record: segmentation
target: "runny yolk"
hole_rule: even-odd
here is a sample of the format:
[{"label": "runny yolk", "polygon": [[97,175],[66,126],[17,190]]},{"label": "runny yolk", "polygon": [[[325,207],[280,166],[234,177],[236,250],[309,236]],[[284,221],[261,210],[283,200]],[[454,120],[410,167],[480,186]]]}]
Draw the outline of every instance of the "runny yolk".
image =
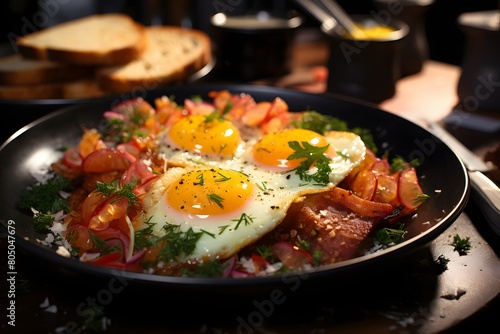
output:
[{"label": "runny yolk", "polygon": [[191,152],[228,157],[234,154],[241,140],[239,132],[229,121],[223,120],[202,115],[193,115],[181,119],[172,126],[169,132],[170,139],[180,148]]},{"label": "runny yolk", "polygon": [[215,169],[202,169],[190,171],[184,174],[169,186],[166,192],[166,198],[169,204],[176,210],[183,213],[197,215],[201,217],[206,217],[228,213],[238,209],[244,205],[250,198],[254,191],[254,184],[249,181],[248,176],[234,170],[214,168]]},{"label": "runny yolk", "polygon": [[[260,164],[284,171],[291,170],[299,166],[301,162],[305,160],[305,158],[288,160],[288,157],[296,151],[289,146],[289,142],[296,141],[302,146],[302,142],[307,142],[313,146],[322,147],[329,145],[327,139],[323,136],[313,131],[304,129],[288,129],[283,131],[266,135],[260,141],[256,143],[253,149],[253,156],[255,161]],[[336,155],[333,147],[330,146],[325,154],[331,157]]]}]

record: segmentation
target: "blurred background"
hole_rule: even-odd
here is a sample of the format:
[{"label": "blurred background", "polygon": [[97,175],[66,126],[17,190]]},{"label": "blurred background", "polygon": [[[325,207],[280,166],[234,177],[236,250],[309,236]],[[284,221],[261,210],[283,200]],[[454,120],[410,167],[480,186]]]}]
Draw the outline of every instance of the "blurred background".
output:
[{"label": "blurred background", "polygon": [[[127,13],[134,17],[137,21],[150,25],[161,24],[170,24],[196,28],[209,32],[209,17],[217,12],[224,12],[228,14],[245,13],[258,9],[266,9],[278,15],[283,14],[290,10],[303,11],[293,1],[287,0],[258,1],[244,0],[182,0],[172,1],[150,0],[109,0],[103,1],[87,0],[6,0],[0,3],[0,12],[2,23],[2,45],[11,45],[12,40],[17,36],[72,19],[96,13],[119,11]],[[429,48],[429,59],[456,65],[460,65],[462,60],[464,44],[464,36],[457,24],[457,18],[461,13],[475,11],[499,9],[499,0],[434,0],[425,13],[425,30]],[[338,2],[349,14],[365,14],[377,9],[375,0],[339,0]],[[305,14],[306,20],[303,29],[319,27],[319,23],[313,18]]]}]

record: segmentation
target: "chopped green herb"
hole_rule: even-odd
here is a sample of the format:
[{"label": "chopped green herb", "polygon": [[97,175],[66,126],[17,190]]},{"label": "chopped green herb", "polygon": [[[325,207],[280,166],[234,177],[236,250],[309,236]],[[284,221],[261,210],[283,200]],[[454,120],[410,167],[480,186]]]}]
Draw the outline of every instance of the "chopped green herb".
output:
[{"label": "chopped green herb", "polygon": [[453,250],[458,252],[460,256],[467,255],[468,252],[471,248],[470,241],[470,237],[462,238],[458,235],[454,235],[453,241],[451,245],[455,248]]},{"label": "chopped green herb", "polygon": [[157,238],[156,242],[162,241],[165,242],[164,246],[161,248],[157,259],[159,260],[174,260],[181,256],[189,256],[194,250],[198,241],[205,232],[204,231],[196,232],[190,227],[186,232],[181,231],[180,225],[166,223],[163,227],[165,234],[160,237],[150,236],[150,238]]},{"label": "chopped green herb", "polygon": [[201,173],[195,178],[199,180],[200,181],[193,184],[195,185],[199,185],[203,186],[205,184],[204,179],[204,175],[205,174]]},{"label": "chopped green herb", "polygon": [[[302,146],[296,141],[290,141],[288,144],[295,152],[288,157],[288,160],[299,159],[305,158],[295,170],[302,180],[310,182],[313,181],[322,184],[327,184],[329,181],[329,174],[332,168],[328,165],[332,158],[327,157],[324,153],[328,149],[329,145],[321,147],[316,147],[305,141],[302,141]],[[309,173],[309,170],[314,164],[317,169],[316,173]]]},{"label": "chopped green herb", "polygon": [[211,194],[207,194],[208,197],[210,201],[215,203],[216,204],[221,208],[223,209],[224,207],[222,203],[224,200],[224,198],[219,195],[214,193],[209,193]]},{"label": "chopped green herb", "polygon": [[323,134],[329,131],[349,131],[359,135],[367,147],[375,153],[379,151],[378,150],[370,130],[358,127],[349,128],[348,123],[333,116],[321,114],[316,111],[308,111],[302,114],[301,120],[293,122],[295,127],[311,130],[321,134]]},{"label": "chopped green herb", "polygon": [[403,240],[406,233],[407,232],[403,230],[403,224],[399,224],[398,228],[388,228],[386,227],[381,229],[376,232],[375,236],[377,241],[381,244],[385,246],[391,245],[393,244],[397,244]]},{"label": "chopped green herb", "polygon": [[41,212],[39,212],[33,215],[33,224],[36,231],[40,233],[45,233],[49,232],[49,229],[52,225],[54,221],[54,216],[51,214],[45,214]]},{"label": "chopped green herb", "polygon": [[250,225],[253,221],[254,217],[250,216],[252,215],[247,215],[246,213],[242,213],[242,214],[239,219],[233,219],[230,221],[237,221],[237,224],[234,229],[236,230],[242,222],[243,222],[245,226],[246,226]]},{"label": "chopped green herb", "polygon": [[181,275],[185,275],[191,277],[221,277],[226,267],[221,263],[217,261],[212,261],[203,264],[199,266],[192,268],[181,268]]},{"label": "chopped green herb", "polygon": [[70,183],[70,180],[64,178],[60,175],[56,174],[44,183],[39,183],[25,189],[21,192],[20,199],[17,206],[21,209],[31,210],[29,209],[34,208],[43,213],[55,213],[63,210],[68,213],[69,211],[67,200],[62,198],[60,194],[61,191],[66,192],[70,192],[73,188]]},{"label": "chopped green herb", "polygon": [[391,173],[393,173],[406,170],[410,168],[410,167],[417,168],[420,164],[419,160],[415,158],[412,161],[408,162],[403,158],[401,156],[397,156],[392,159],[392,160],[390,165]]},{"label": "chopped green herb", "polygon": [[219,172],[217,174],[221,177],[217,179],[215,179],[215,182],[224,182],[230,180],[231,178],[226,176]]},{"label": "chopped green herb", "polygon": [[257,248],[257,253],[265,259],[271,262],[273,262],[274,256],[274,254],[273,254],[270,246],[263,245],[259,245]]},{"label": "chopped green herb", "polygon": [[126,183],[120,188],[118,183],[103,183],[99,181],[95,183],[97,188],[96,191],[101,193],[107,198],[114,196],[118,198],[127,198],[129,204],[132,205],[137,203],[138,201],[137,195],[133,192],[135,185],[131,183]]}]

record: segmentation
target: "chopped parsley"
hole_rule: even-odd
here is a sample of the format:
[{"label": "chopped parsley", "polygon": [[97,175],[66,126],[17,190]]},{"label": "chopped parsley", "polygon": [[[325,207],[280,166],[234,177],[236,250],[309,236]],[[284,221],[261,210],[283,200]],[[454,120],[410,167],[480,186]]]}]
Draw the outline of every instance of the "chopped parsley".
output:
[{"label": "chopped parsley", "polygon": [[311,130],[321,134],[323,134],[329,131],[347,131],[352,132],[360,136],[360,137],[367,147],[375,153],[379,151],[378,150],[370,130],[365,128],[357,127],[350,128],[347,122],[332,116],[321,114],[316,111],[308,111],[303,113],[300,120],[294,122],[294,127]]},{"label": "chopped parsley", "polygon": [[[288,144],[295,152],[288,157],[288,160],[299,159],[305,158],[295,170],[301,180],[309,182],[313,181],[319,184],[329,184],[329,175],[331,171],[331,167],[329,166],[330,158],[324,154],[329,146],[317,147],[312,145],[306,141],[302,141],[300,145],[298,141],[290,141]],[[309,170],[314,165],[317,169],[316,173],[310,173]]]},{"label": "chopped parsley", "polygon": [[470,241],[470,237],[462,238],[458,235],[453,236],[453,241],[451,245],[455,248],[453,250],[458,252],[460,256],[467,255],[468,253],[471,248]]}]

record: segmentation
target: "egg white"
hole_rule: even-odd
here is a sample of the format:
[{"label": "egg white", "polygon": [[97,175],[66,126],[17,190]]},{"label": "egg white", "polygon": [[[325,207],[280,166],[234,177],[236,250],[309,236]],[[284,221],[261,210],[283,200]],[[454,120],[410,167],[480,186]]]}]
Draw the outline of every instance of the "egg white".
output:
[{"label": "egg white", "polygon": [[[192,253],[180,256],[174,261],[183,262],[194,260],[201,262],[229,258],[244,247],[254,242],[274,229],[284,218],[291,204],[307,194],[326,191],[334,187],[364,159],[366,148],[360,137],[353,133],[332,131],[325,135],[329,143],[338,153],[330,162],[331,171],[328,184],[324,185],[303,181],[294,171],[280,172],[264,168],[252,162],[251,149],[252,140],[241,143],[237,154],[230,159],[208,159],[192,153],[175,150],[166,147],[162,150],[170,161],[177,161],[182,167],[169,168],[153,185],[142,199],[143,213],[136,219],[153,224],[153,234],[161,236],[165,233],[164,226],[168,224],[178,225],[184,233],[190,229],[196,232],[203,232]],[[183,174],[196,169],[208,169],[215,167],[237,171],[246,175],[255,186],[255,190],[245,204],[235,211],[226,214],[203,216],[183,213],[168,203],[165,195],[169,187]],[[238,220],[245,216],[251,218],[244,223]]]}]

